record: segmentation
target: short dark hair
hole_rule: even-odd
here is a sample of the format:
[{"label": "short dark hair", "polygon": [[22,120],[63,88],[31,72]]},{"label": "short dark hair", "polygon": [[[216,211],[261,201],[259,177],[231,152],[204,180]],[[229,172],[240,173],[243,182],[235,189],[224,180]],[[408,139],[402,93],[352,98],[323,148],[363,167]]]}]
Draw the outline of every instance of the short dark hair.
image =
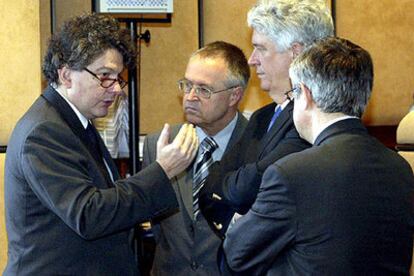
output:
[{"label": "short dark hair", "polygon": [[325,113],[331,113],[340,112],[347,115],[361,117],[369,100],[372,90],[374,73],[372,60],[370,55],[366,50],[346,39],[336,38],[331,37],[320,40],[313,44],[300,54],[292,63],[289,71],[292,82],[295,86],[302,82],[305,85],[311,90],[313,99],[318,107]]},{"label": "short dark hair", "polygon": [[227,86],[240,86],[244,88],[247,86],[250,76],[250,69],[246,57],[241,49],[234,45],[223,41],[216,41],[206,45],[192,54],[192,57],[197,56],[204,58],[222,58],[226,63],[228,67]]},{"label": "short dark hair", "polygon": [[119,51],[123,58],[124,67],[133,68],[136,64],[136,52],[130,36],[126,29],[122,29],[117,21],[113,18],[107,15],[89,14],[85,14],[70,19],[64,23],[60,31],[53,35],[50,39],[47,52],[44,58],[42,67],[43,73],[48,82],[58,84],[58,70],[65,66],[75,70],[81,70],[90,64],[107,50],[112,49]]}]

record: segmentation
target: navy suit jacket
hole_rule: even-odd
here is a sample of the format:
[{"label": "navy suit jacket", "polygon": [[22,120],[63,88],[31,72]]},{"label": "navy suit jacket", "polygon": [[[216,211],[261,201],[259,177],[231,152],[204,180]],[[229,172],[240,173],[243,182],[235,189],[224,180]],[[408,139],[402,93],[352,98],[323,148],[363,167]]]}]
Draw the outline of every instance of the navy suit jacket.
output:
[{"label": "navy suit jacket", "polygon": [[413,203],[414,179],[410,166],[403,158],[371,137],[358,119],[346,119],[330,126],[318,136],[312,148],[288,156],[279,160],[268,168],[264,174],[257,198],[250,211],[238,220],[228,231],[224,244],[224,252],[230,269],[224,274],[250,275],[409,275],[413,245]]},{"label": "navy suit jacket", "polygon": [[239,142],[226,153],[220,162],[216,162],[210,167],[210,171],[206,183],[200,193],[199,201],[201,210],[203,214],[209,222],[216,234],[223,238],[229,224],[235,212],[243,214],[247,212],[255,200],[264,171],[271,164],[282,157],[294,152],[298,152],[311,146],[309,143],[299,137],[293,122],[292,111],[293,113],[293,102],[290,102],[284,109],[276,120],[271,129],[267,131],[268,126],[276,106],[275,102],[260,109],[253,113],[242,137]]},{"label": "navy suit jacket", "polygon": [[139,273],[132,249],[130,230],[137,223],[177,209],[178,204],[169,180],[160,166],[155,162],[139,173],[125,180],[120,180],[115,166],[102,140],[99,138],[100,149],[115,179],[114,184],[95,158],[84,128],[76,115],[64,99],[53,88],[48,87],[44,94],[39,97],[17,124],[12,134],[7,150],[5,170],[5,195],[6,225],[8,237],[8,262],[3,275],[135,275]]}]

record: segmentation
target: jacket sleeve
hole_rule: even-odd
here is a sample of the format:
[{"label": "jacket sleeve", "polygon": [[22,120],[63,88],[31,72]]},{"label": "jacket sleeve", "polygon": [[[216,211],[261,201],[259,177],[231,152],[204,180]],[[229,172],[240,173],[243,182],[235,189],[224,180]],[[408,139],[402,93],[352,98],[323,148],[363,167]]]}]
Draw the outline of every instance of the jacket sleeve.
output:
[{"label": "jacket sleeve", "polygon": [[104,180],[88,151],[70,129],[59,124],[48,122],[35,126],[27,137],[22,148],[20,161],[24,176],[35,195],[48,209],[54,213],[69,227],[84,239],[96,239],[121,230],[132,228],[135,224],[163,214],[177,208],[178,206],[174,191],[171,186],[169,180],[160,166],[155,162],[138,173],[126,179],[116,181],[113,187],[107,188],[101,184]]},{"label": "jacket sleeve", "polygon": [[200,194],[200,207],[204,215],[217,235],[223,238],[234,213],[244,214],[250,209],[256,198],[264,171],[272,164],[281,158],[292,153],[301,151],[311,146],[307,142],[300,138],[295,128],[291,128],[286,134],[284,138],[265,156],[253,163],[243,163],[243,147],[248,146],[249,139],[242,141],[225,156],[221,161],[214,164],[207,179],[207,183],[203,188]]},{"label": "jacket sleeve", "polygon": [[237,274],[244,275],[264,275],[280,252],[290,245],[296,235],[296,208],[294,192],[289,189],[289,184],[281,169],[274,165],[271,165],[264,174],[256,201],[246,215],[242,216],[227,232],[223,247],[226,261],[229,268]]}]

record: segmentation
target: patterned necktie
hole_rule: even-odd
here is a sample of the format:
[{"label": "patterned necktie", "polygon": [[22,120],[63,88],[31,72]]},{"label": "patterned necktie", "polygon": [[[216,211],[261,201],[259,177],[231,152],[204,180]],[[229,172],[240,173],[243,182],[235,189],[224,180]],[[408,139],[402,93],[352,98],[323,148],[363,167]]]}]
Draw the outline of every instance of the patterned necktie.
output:
[{"label": "patterned necktie", "polygon": [[206,178],[208,174],[208,170],[209,166],[213,163],[212,153],[219,147],[212,137],[206,137],[200,145],[200,149],[201,153],[195,164],[195,169],[193,177],[193,214],[195,219],[199,212],[198,197],[199,193],[205,182]]},{"label": "patterned necktie", "polygon": [[277,106],[277,107],[272,117],[268,127],[267,132],[269,132],[278,116],[280,115],[281,111],[282,111],[281,106]]}]

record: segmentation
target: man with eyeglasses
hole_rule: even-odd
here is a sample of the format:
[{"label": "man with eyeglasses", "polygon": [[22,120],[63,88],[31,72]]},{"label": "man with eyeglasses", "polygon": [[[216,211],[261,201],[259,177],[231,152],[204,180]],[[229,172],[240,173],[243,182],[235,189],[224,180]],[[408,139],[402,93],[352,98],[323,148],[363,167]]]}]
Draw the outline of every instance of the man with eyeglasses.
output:
[{"label": "man with eyeglasses", "polygon": [[17,124],[11,136],[7,150],[5,174],[5,205],[8,240],[8,262],[3,275],[139,275],[130,237],[133,226],[152,217],[162,216],[177,209],[178,204],[170,179],[182,172],[192,162],[197,150],[198,142],[194,128],[188,124],[183,126],[173,142],[169,145],[169,128],[165,127],[160,137],[156,160],[140,172],[126,179],[121,180],[114,162],[90,120],[107,115],[109,107],[125,85],[125,81],[119,76],[125,67],[130,68],[135,65],[135,51],[127,30],[122,30],[114,18],[94,14],[80,16],[65,22],[61,30],[52,37],[43,64],[43,73],[50,84]]},{"label": "man with eyeglasses", "polygon": [[[152,226],[156,242],[155,255],[152,271],[152,275],[219,275],[216,259],[216,253],[221,242],[209,227],[198,207],[198,193],[208,172],[208,165],[217,160],[238,140],[247,124],[246,119],[237,110],[250,76],[250,71],[246,58],[241,50],[235,46],[225,42],[220,41],[209,44],[195,52],[190,58],[185,73],[184,78],[178,81],[178,87],[183,96],[183,108],[187,122],[195,125],[200,144],[199,150],[195,162],[184,172],[174,178],[174,187],[180,206],[179,211],[159,221],[153,219]],[[146,137],[144,147],[143,166],[147,166],[155,160],[156,142],[159,134],[153,134]],[[176,126],[171,133],[173,138],[180,126]]]},{"label": "man with eyeglasses", "polygon": [[325,37],[333,34],[333,25],[331,15],[324,2],[319,0],[288,0],[284,1],[274,0],[261,0],[250,10],[247,16],[248,25],[253,29],[252,38],[253,50],[248,63],[254,67],[260,80],[261,88],[268,93],[272,99],[273,103],[261,108],[252,114],[243,136],[235,147],[225,155],[221,161],[212,165],[210,174],[200,194],[200,204],[201,210],[217,234],[223,239],[230,223],[248,211],[255,200],[263,174],[267,167],[282,157],[308,148],[311,144],[300,138],[295,128],[292,115],[293,109],[293,102],[289,96],[292,88],[288,72],[289,65],[299,53],[316,39]]},{"label": "man with eyeglasses", "polygon": [[224,251],[229,270],[224,275],[373,275],[409,275],[413,249],[414,216],[413,209],[414,179],[411,167],[398,153],[387,148],[368,133],[361,120],[372,91],[373,79],[373,62],[367,51],[347,40],[338,38],[325,38],[310,46],[293,61],[289,71],[293,86],[294,107],[293,118],[297,129],[301,136],[314,146],[308,149],[285,157],[275,162],[265,171],[257,198],[250,210],[228,230],[224,244]]}]

